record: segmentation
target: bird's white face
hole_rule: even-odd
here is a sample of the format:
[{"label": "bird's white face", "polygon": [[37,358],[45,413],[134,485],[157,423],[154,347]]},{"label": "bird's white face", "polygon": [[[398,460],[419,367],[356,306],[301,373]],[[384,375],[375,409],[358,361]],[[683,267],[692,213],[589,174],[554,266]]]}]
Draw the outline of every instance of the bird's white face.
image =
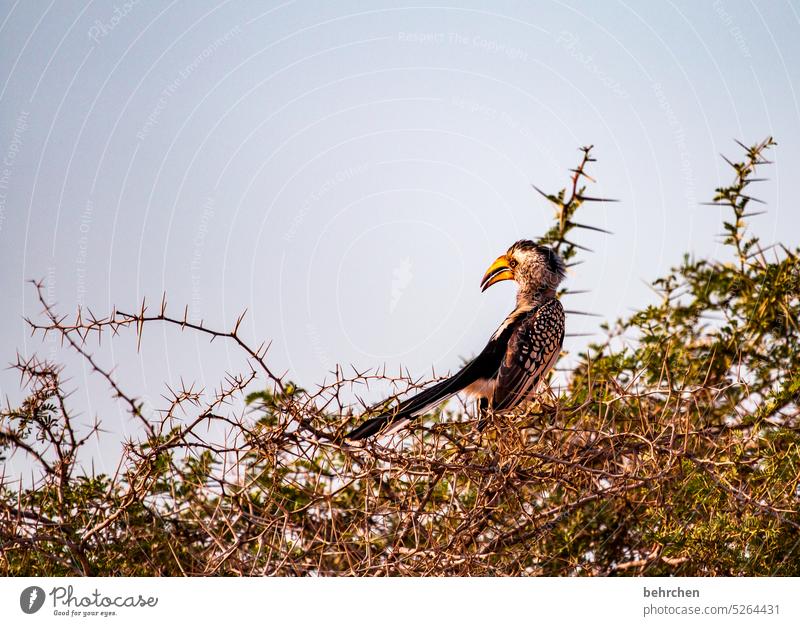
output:
[{"label": "bird's white face", "polygon": [[563,261],[557,253],[550,248],[540,245],[528,240],[521,240],[512,245],[505,254],[498,257],[485,273],[481,283],[482,292],[492,285],[505,280],[514,280],[522,288],[526,290],[543,291],[555,290],[564,277],[565,269]]}]

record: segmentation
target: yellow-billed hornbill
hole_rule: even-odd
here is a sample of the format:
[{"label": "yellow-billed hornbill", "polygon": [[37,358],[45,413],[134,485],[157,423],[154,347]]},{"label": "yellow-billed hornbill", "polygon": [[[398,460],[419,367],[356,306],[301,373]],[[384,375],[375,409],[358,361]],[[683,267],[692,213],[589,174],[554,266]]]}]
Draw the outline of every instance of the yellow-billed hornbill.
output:
[{"label": "yellow-billed hornbill", "polygon": [[564,336],[564,311],[556,295],[556,287],[564,279],[565,267],[559,255],[550,248],[525,239],[515,243],[488,268],[481,282],[482,292],[499,281],[514,280],[518,286],[516,307],[504,320],[481,353],[454,375],[402,402],[395,409],[368,420],[347,435],[347,439],[360,440],[378,433],[387,434],[394,432],[457,393],[463,391],[478,398],[481,413],[480,429],[485,421],[485,411],[489,408],[495,411],[510,409],[533,397],[539,383],[555,363],[560,353]]}]

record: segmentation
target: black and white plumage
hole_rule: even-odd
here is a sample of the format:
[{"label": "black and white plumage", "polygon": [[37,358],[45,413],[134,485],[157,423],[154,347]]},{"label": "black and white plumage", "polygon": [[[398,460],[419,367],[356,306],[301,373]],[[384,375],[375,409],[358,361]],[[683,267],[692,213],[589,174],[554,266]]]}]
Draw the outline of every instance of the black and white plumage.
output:
[{"label": "black and white plumage", "polygon": [[[511,409],[534,397],[538,386],[558,359],[564,338],[564,311],[555,294],[565,272],[563,261],[553,249],[523,239],[514,244],[489,267],[481,283],[482,291],[502,280],[513,280],[518,284],[517,305],[493,335],[481,353],[454,375],[402,402],[395,409],[368,420],[347,435],[347,439],[360,440],[379,433],[388,434],[398,430],[457,393],[464,391],[478,399],[482,408],[490,408],[495,411]],[[479,428],[486,420],[483,414]]]}]

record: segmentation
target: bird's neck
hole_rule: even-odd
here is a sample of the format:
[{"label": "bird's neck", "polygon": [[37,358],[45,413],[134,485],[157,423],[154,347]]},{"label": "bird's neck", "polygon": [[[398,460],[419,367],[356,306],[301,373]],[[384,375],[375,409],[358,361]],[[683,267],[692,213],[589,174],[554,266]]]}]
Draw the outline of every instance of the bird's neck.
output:
[{"label": "bird's neck", "polygon": [[520,288],[517,293],[517,308],[524,307],[530,307],[535,308],[556,297],[555,289],[542,286],[535,286],[537,287]]}]

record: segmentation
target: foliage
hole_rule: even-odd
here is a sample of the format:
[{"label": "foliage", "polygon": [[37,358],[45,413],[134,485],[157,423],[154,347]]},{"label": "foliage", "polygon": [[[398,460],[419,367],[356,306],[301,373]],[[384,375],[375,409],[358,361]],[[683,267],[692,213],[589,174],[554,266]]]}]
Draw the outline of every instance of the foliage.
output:
[{"label": "foliage", "polygon": [[[219,332],[168,315],[163,301],[157,314],[114,312],[106,318],[79,317],[72,324],[57,316],[40,294],[45,322],[29,322],[36,331],[56,333],[84,357],[94,373],[105,378],[142,427],[142,439],[129,442],[116,475],[84,475],[75,468],[79,451],[100,428],[78,435],[57,366],[33,359],[15,363],[31,393],[22,406],[1,411],[0,454],[28,455],[37,471],[33,486],[5,474],[0,489],[0,574],[21,575],[683,575],[800,575],[800,327],[800,263],[797,252],[778,245],[767,248],[745,227],[755,176],[773,142],[769,139],[746,150],[730,186],[717,189],[713,203],[732,214],[722,226],[731,261],[685,258],[666,276],[654,282],[657,302],[605,328],[605,341],[588,347],[557,397],[551,393],[522,410],[497,415],[483,435],[461,406],[439,409],[408,433],[356,447],[343,442],[342,434],[364,417],[343,398],[385,375],[338,371],[335,380],[309,392],[274,375],[266,363],[266,347],[251,348],[238,336],[240,318],[231,332]],[[250,358],[251,371],[230,376],[211,397],[189,387],[173,391],[160,420],[146,419],[139,404],[87,350],[90,337],[161,324],[234,342]],[[569,260],[582,248],[566,238],[579,224],[572,219],[584,202],[604,200],[584,195],[591,148],[584,148],[582,162],[573,171],[571,193],[543,194],[556,208],[556,223],[541,241],[558,247]],[[228,434],[221,442],[204,439],[200,424],[221,423]],[[246,397],[250,410],[237,415],[228,408],[232,397]],[[393,380],[400,394],[418,386],[406,378]]]}]

